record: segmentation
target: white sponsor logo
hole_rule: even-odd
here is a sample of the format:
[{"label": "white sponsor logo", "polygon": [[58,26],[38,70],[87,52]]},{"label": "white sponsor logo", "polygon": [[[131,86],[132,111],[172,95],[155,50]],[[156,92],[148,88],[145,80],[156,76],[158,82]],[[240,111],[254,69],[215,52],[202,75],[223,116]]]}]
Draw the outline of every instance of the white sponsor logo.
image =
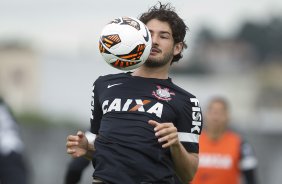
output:
[{"label": "white sponsor logo", "polygon": [[125,103],[122,103],[122,100],[119,98],[115,98],[110,104],[110,101],[109,100],[105,100],[102,104],[103,115],[104,114],[108,113],[106,112],[115,111],[129,111],[134,112],[132,111],[146,112],[151,114],[155,114],[157,117],[161,118],[163,109],[163,104],[162,104],[158,102],[154,104],[149,100],[134,99],[127,99]]},{"label": "white sponsor logo", "polygon": [[200,133],[200,128],[202,124],[202,117],[201,110],[199,106],[199,103],[198,99],[194,98],[190,98],[190,101],[196,106],[192,107],[192,119],[193,119],[192,123],[193,127],[191,128],[191,132],[197,131],[195,132]]},{"label": "white sponsor logo", "polygon": [[107,87],[107,88],[111,88],[111,87],[123,84],[124,83],[115,83],[117,84],[112,84],[111,86],[110,83]]},{"label": "white sponsor logo", "polygon": [[232,157],[230,155],[224,154],[211,154],[203,153],[199,155],[199,167],[206,168],[211,168],[226,169],[230,169],[232,167],[233,163]]}]

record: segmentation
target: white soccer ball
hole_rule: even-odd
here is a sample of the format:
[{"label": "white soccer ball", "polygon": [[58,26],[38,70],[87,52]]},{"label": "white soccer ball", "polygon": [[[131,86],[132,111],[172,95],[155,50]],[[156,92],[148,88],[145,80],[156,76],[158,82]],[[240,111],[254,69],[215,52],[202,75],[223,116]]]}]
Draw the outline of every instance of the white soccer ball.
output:
[{"label": "white soccer ball", "polygon": [[99,42],[99,50],[105,61],[113,67],[122,70],[130,70],[135,69],[142,65],[147,59],[150,53],[152,45],[151,35],[148,29],[144,23],[135,18],[129,17],[120,17],[115,19],[105,26],[101,34]]}]

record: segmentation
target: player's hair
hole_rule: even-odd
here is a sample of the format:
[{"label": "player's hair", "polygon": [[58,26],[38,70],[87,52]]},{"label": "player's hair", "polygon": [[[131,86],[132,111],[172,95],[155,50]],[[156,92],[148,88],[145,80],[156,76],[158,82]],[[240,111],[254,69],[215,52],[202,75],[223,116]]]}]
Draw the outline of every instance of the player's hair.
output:
[{"label": "player's hair", "polygon": [[[166,22],[169,24],[172,31],[172,35],[175,43],[183,42],[183,48],[187,48],[187,46],[184,40],[188,27],[186,26],[184,22],[178,15],[175,11],[175,10],[174,6],[173,8],[170,3],[164,4],[160,2],[157,3],[157,4],[153,6],[146,12],[142,14],[141,15],[139,19],[145,24],[151,20],[153,19],[157,19],[157,20]],[[172,62],[176,62],[180,60],[183,57],[182,54],[183,49],[180,53],[174,56]]]},{"label": "player's hair", "polygon": [[223,108],[227,111],[229,111],[229,104],[226,98],[219,96],[215,96],[217,97],[213,97],[209,102],[208,105],[208,109],[210,108],[212,104],[216,103],[220,103],[225,107]]}]

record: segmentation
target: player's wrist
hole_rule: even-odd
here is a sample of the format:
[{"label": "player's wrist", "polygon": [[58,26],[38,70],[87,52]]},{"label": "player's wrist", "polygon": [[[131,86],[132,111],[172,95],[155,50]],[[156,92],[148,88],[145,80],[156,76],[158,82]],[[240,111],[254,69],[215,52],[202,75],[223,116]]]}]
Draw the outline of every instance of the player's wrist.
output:
[{"label": "player's wrist", "polygon": [[170,146],[172,150],[173,149],[181,149],[181,142],[178,140]]},{"label": "player's wrist", "polygon": [[96,138],[96,134],[90,133],[92,132],[87,131],[85,134],[85,138],[86,136],[87,142],[86,151],[93,151],[94,149],[94,142]]}]

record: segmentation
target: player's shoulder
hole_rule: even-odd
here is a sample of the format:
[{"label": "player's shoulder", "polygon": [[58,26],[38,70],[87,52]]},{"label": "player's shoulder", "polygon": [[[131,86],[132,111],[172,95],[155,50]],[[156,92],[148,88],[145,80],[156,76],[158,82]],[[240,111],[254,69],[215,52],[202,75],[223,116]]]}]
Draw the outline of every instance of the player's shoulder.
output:
[{"label": "player's shoulder", "polygon": [[191,98],[196,98],[196,96],[188,91],[184,89],[176,84],[172,82],[171,83],[172,87],[174,90],[185,98],[188,98],[186,97]]},{"label": "player's shoulder", "polygon": [[188,91],[177,85],[171,82],[172,92],[176,93],[174,95],[175,100],[176,98],[177,107],[182,110],[187,111],[187,110],[190,111],[192,107],[197,107],[197,108],[193,110],[201,111],[201,107],[200,102],[196,96]]},{"label": "player's shoulder", "polygon": [[116,80],[127,77],[129,76],[127,74],[123,72],[123,73],[112,74],[102,75],[98,77],[94,83],[96,84],[103,83],[107,81]]}]

